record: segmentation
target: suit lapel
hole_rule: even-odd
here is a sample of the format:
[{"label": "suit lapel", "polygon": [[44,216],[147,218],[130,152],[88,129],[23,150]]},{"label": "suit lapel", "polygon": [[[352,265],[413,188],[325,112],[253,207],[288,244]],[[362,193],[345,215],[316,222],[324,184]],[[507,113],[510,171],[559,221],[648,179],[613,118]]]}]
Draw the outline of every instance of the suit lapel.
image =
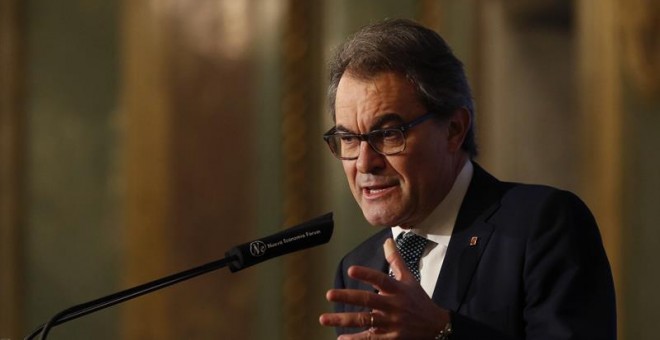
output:
[{"label": "suit lapel", "polygon": [[499,207],[499,200],[504,190],[502,183],[497,180],[474,163],[474,172],[473,177],[460,209],[439,277],[436,284],[432,299],[439,305],[454,311],[458,310],[464,299],[476,268],[483,252],[487,245],[494,228],[487,220]]}]

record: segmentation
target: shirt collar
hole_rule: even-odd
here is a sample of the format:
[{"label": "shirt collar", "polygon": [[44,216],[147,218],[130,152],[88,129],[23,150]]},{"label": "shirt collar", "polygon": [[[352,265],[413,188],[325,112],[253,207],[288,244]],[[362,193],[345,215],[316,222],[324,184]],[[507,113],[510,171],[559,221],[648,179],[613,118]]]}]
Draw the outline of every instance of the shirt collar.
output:
[{"label": "shirt collar", "polygon": [[[436,243],[447,243],[452,233],[458,214],[459,210],[472,178],[473,172],[473,164],[468,159],[456,178],[452,187],[445,197],[431,213],[428,217],[417,226],[411,229],[411,231]],[[399,234],[406,231],[402,228],[398,226],[392,228],[393,239],[396,239]]]}]

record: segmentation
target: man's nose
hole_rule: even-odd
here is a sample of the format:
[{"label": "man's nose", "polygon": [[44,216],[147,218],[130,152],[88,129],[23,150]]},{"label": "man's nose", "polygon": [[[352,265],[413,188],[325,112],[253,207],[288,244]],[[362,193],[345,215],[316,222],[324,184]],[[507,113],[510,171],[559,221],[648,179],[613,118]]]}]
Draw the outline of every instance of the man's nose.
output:
[{"label": "man's nose", "polygon": [[376,172],[381,169],[385,166],[385,156],[375,151],[367,141],[362,141],[360,144],[360,149],[358,157],[356,161],[356,166],[358,171],[362,173],[372,173]]}]

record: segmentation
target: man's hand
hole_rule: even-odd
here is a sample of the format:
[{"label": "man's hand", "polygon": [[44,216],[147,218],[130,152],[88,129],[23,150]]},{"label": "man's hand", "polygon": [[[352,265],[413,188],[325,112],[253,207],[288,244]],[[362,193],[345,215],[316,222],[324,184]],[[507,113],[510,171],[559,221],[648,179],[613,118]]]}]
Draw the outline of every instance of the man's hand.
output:
[{"label": "man's hand", "polygon": [[320,323],[325,326],[342,327],[372,327],[367,331],[350,335],[343,335],[338,338],[343,340],[356,339],[432,339],[443,330],[449,319],[449,312],[436,305],[429,297],[410,272],[397,251],[391,237],[383,244],[385,256],[395,277],[391,278],[386,274],[369,268],[358,266],[351,266],[348,270],[349,277],[371,284],[379,293],[360,290],[342,289],[331,289],[326,294],[327,301],[362,306],[371,308],[372,312],[354,313],[325,313],[320,316]]}]

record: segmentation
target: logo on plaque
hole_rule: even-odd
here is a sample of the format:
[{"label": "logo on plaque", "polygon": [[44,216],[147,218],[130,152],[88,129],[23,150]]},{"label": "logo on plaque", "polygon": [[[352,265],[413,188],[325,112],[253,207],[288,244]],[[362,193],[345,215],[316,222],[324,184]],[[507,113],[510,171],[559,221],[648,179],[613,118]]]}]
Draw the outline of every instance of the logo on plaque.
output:
[{"label": "logo on plaque", "polygon": [[265,243],[261,241],[255,241],[250,243],[249,247],[250,251],[251,254],[256,257],[261,256],[265,253],[267,248]]}]

